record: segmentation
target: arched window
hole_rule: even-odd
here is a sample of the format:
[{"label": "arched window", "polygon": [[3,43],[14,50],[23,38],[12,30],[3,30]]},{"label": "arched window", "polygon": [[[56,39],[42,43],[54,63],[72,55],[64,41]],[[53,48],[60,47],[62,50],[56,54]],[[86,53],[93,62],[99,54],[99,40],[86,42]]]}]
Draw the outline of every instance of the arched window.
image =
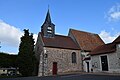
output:
[{"label": "arched window", "polygon": [[76,53],[74,51],[72,54],[72,63],[76,63]]}]

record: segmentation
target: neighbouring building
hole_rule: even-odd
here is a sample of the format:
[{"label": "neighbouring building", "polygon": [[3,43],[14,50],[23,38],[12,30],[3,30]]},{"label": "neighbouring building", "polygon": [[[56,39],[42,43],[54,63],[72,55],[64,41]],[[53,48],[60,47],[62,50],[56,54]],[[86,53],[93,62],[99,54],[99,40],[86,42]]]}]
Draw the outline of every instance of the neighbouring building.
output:
[{"label": "neighbouring building", "polygon": [[7,74],[7,69],[5,68],[0,68],[0,75],[5,74]]},{"label": "neighbouring building", "polygon": [[115,39],[112,43],[105,44],[100,46],[95,49],[90,53],[91,57],[91,63],[93,68],[93,72],[101,72],[116,73],[120,73],[120,35],[119,37]]},{"label": "neighbouring building", "polygon": [[[70,28],[68,36],[60,35],[55,34],[55,25],[52,23],[50,15],[49,10],[48,10],[45,21],[41,27],[41,32],[38,33],[38,36],[37,41],[35,47],[35,53],[36,57],[39,62],[38,71],[38,76],[42,76],[55,75],[61,73],[70,72],[79,71],[83,71],[83,69],[84,67],[84,71],[89,72],[88,70],[90,70],[90,63],[89,65],[90,58],[88,54],[92,50],[97,47],[104,44],[104,43],[97,34],[90,33],[82,31],[75,30]],[[85,59],[86,59],[89,58],[88,62],[86,61],[85,63]]]},{"label": "neighbouring building", "polygon": [[0,68],[0,75],[5,75],[9,76],[21,74],[18,72],[18,69],[11,67],[9,68]]},{"label": "neighbouring building", "polygon": [[79,47],[80,48],[80,52],[82,57],[82,67],[83,71],[87,72],[91,72],[91,67],[92,67],[90,63],[91,63],[91,59],[89,53],[97,47],[104,44],[103,40],[100,38],[98,34],[96,34],[88,32],[82,31],[71,29],[70,28],[68,36],[70,36]]}]

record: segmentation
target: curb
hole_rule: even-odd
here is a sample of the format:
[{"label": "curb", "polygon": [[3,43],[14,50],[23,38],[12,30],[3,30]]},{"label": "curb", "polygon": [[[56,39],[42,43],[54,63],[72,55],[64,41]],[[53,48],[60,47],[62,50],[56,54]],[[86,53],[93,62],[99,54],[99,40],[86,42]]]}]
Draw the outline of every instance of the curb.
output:
[{"label": "curb", "polygon": [[107,73],[103,72],[105,73],[101,72],[100,73],[96,72],[98,73],[94,72],[89,72],[91,73],[83,72],[69,72],[67,73],[60,73],[57,75],[55,76],[61,76],[70,75],[83,74],[98,75],[104,75],[108,76],[106,75],[110,76],[108,75],[113,76],[120,76],[120,73]]}]

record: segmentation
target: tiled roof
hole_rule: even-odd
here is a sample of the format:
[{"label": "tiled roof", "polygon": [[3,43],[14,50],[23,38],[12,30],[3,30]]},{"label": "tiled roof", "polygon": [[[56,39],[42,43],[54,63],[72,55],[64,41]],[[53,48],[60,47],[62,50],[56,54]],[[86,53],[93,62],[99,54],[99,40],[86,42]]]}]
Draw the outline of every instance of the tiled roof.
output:
[{"label": "tiled roof", "polygon": [[95,34],[87,32],[75,30],[74,29],[70,29],[70,31],[75,38],[78,44],[82,50],[87,51],[91,51],[97,47],[104,44],[104,43],[101,38],[100,38],[98,34]]},{"label": "tiled roof", "polygon": [[116,51],[116,47],[114,43],[111,43],[107,44],[99,46],[91,52],[88,54],[93,55],[97,55],[102,54],[111,53]]},{"label": "tiled roof", "polygon": [[93,55],[97,55],[102,54],[111,53],[116,51],[116,44],[120,43],[120,36],[119,36],[111,43],[102,45],[98,47],[88,54]]},{"label": "tiled roof", "polygon": [[59,35],[55,35],[55,37],[51,38],[43,37],[42,33],[40,33],[42,37],[43,42],[45,47],[49,47],[58,48],[71,49],[75,50],[73,49],[78,50],[80,49],[74,42],[70,37],[66,36]]},{"label": "tiled roof", "polygon": [[112,42],[115,43],[120,43],[120,35]]}]

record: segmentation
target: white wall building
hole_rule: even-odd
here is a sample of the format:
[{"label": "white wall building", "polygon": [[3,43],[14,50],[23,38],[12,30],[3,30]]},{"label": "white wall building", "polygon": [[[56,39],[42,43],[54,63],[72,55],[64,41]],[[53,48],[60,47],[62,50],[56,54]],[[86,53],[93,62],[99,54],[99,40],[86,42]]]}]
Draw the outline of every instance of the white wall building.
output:
[{"label": "white wall building", "polygon": [[98,47],[90,53],[91,55],[91,65],[92,63],[93,72],[101,72],[116,73],[120,73],[120,35],[116,40],[111,43],[103,45]]}]

